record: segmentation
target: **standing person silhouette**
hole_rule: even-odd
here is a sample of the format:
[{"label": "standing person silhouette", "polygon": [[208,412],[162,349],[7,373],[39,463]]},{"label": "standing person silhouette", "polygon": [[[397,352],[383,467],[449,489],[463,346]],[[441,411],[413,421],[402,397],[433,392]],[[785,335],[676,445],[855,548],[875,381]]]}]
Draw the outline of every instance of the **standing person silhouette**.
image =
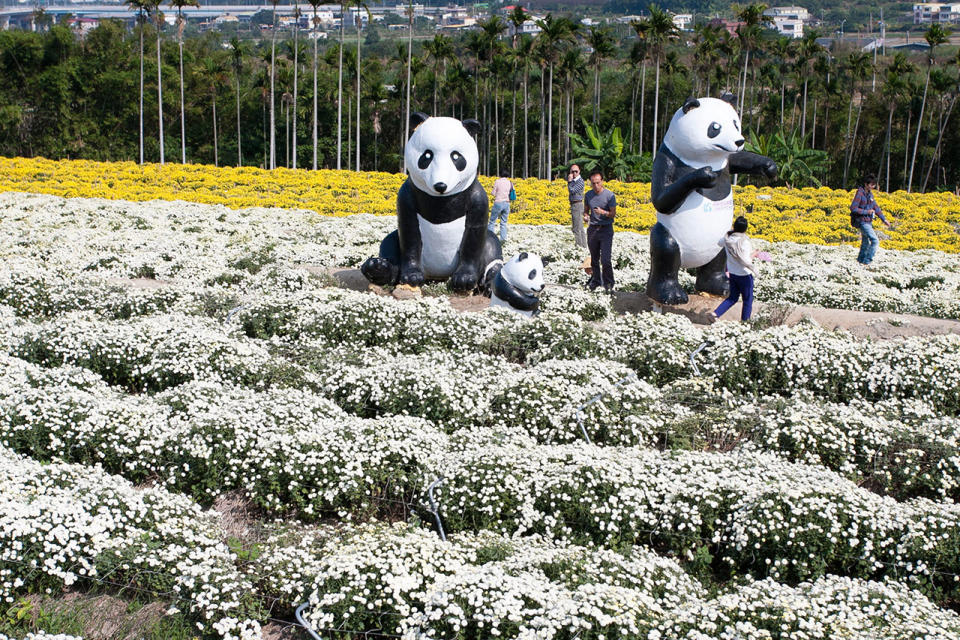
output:
[{"label": "standing person silhouette", "polygon": [[567,183],[571,217],[572,230],[575,237],[575,241],[576,245],[583,248],[587,248],[587,240],[583,220],[583,203],[585,183],[581,175],[581,170],[580,166],[576,164],[572,164],[569,172],[566,178]]},{"label": "standing person silhouette", "polygon": [[591,256],[591,277],[587,284],[589,290],[594,290],[601,285],[607,293],[613,292],[614,280],[611,256],[613,235],[613,223],[616,213],[616,196],[603,186],[603,176],[599,170],[593,170],[590,175],[591,188],[584,196],[584,203],[582,213],[584,222],[589,224],[587,231],[588,246]]}]

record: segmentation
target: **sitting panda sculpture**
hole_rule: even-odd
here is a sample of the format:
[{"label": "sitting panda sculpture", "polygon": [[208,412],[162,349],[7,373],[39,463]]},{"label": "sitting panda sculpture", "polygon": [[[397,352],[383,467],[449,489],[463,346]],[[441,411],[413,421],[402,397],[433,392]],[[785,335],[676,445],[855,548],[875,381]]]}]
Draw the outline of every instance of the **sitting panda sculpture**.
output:
[{"label": "sitting panda sculpture", "polygon": [[493,281],[490,307],[498,307],[507,308],[527,317],[532,317],[539,313],[539,299],[538,294],[543,291],[545,285],[543,277],[543,261],[537,254],[522,252],[502,265]]},{"label": "sitting panda sculpture", "polygon": [[378,256],[370,257],[361,267],[362,274],[373,284],[384,285],[404,284],[419,288],[426,280],[448,280],[449,287],[456,291],[470,291],[483,284],[482,279],[488,265],[502,258],[501,246],[496,236],[487,230],[489,205],[487,193],[477,180],[479,153],[473,136],[480,132],[480,123],[471,119],[462,121],[447,117],[429,117],[421,112],[410,115],[413,132],[405,146],[405,160],[409,176],[399,190],[397,198],[397,228],[382,241]]},{"label": "sitting panda sculpture", "polygon": [[739,117],[733,106],[734,98],[730,93],[720,98],[689,98],[673,116],[654,162],[652,176],[652,199],[658,219],[650,233],[651,267],[645,293],[654,300],[664,304],[680,304],[688,301],[688,296],[679,284],[677,276],[680,268],[697,269],[696,290],[723,296],[728,291],[725,275],[726,258],[720,242],[731,226],[734,212],[730,174],[741,173],[759,174],[774,180],[777,174],[777,165],[771,158],[741,150],[744,143]]}]

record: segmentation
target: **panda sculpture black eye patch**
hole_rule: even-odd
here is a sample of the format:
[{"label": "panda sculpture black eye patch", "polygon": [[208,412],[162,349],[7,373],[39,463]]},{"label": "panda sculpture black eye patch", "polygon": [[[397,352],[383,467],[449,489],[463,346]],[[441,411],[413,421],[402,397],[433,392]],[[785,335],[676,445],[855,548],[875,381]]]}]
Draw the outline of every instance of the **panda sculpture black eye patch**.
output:
[{"label": "panda sculpture black eye patch", "polygon": [[453,160],[454,165],[458,171],[463,171],[466,167],[467,162],[465,158],[457,151],[453,151],[450,155],[452,162]]},{"label": "panda sculpture black eye patch", "polygon": [[714,122],[709,125],[707,134],[710,139],[715,138],[720,132],[722,127],[718,122]]},{"label": "panda sculpture black eye patch", "polygon": [[538,270],[534,269],[528,274],[528,280],[532,280],[531,281],[535,279],[537,275],[537,271]]},{"label": "panda sculpture black eye patch", "polygon": [[433,153],[429,149],[422,154],[418,160],[418,168],[421,170],[425,170],[430,164],[433,158]]}]

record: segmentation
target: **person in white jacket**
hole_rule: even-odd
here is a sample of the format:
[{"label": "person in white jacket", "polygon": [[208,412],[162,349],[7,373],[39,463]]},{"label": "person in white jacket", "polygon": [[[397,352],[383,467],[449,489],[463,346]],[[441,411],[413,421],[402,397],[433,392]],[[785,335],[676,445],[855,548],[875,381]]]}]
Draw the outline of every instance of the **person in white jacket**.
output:
[{"label": "person in white jacket", "polygon": [[723,247],[726,253],[726,268],[729,278],[729,296],[710,314],[715,318],[720,317],[742,297],[743,301],[741,315],[741,320],[746,321],[750,318],[752,311],[754,280],[759,274],[753,260],[756,255],[749,238],[746,234],[748,223],[746,217],[740,216],[734,222],[732,230],[728,231],[718,244]]}]

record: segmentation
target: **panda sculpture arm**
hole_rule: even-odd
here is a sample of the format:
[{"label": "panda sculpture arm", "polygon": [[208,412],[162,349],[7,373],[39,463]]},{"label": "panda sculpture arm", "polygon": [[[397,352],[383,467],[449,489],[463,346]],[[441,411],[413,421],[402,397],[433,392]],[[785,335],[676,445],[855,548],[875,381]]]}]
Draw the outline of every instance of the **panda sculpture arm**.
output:
[{"label": "panda sculpture arm", "polygon": [[771,180],[775,180],[777,176],[777,163],[770,158],[751,152],[738,152],[730,155],[729,160],[729,166],[730,172],[735,174],[744,173],[759,175],[763,175]]},{"label": "panda sculpture arm", "polygon": [[450,287],[456,291],[469,291],[477,285],[486,265],[481,263],[486,242],[489,206],[488,195],[479,182],[475,180],[469,190],[466,203],[466,216],[464,232],[459,252],[458,264],[450,280]]},{"label": "panda sculpture arm", "polygon": [[397,202],[398,238],[400,250],[400,272],[399,279],[400,283],[418,287],[424,283],[424,275],[421,265],[421,257],[422,243],[417,214],[417,207],[411,183],[408,179],[402,186],[398,193]]},{"label": "panda sculpture arm", "polygon": [[655,159],[652,174],[652,201],[656,210],[661,213],[673,213],[680,205],[691,191],[700,188],[711,188],[716,185],[719,173],[708,167],[703,167],[690,171],[684,172],[680,171],[675,156],[662,144]]}]

